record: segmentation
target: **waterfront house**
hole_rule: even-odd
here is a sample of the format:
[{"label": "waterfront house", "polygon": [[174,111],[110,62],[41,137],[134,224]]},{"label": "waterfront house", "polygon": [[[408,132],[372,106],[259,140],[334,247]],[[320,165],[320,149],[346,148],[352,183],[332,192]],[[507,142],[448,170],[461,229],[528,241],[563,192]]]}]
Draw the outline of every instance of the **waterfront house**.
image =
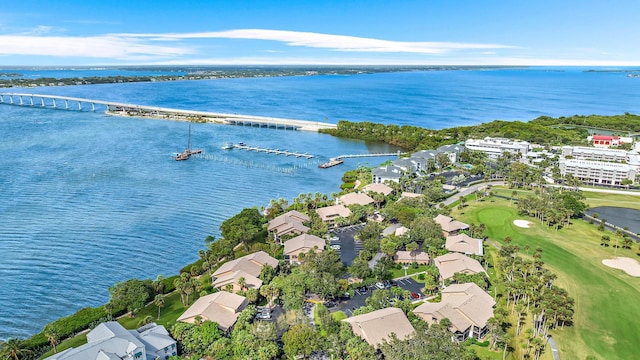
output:
[{"label": "waterfront house", "polygon": [[445,288],[442,292],[441,301],[436,303],[426,302],[414,309],[413,312],[424,320],[430,325],[438,322],[444,318],[448,318],[451,324],[449,330],[453,332],[458,341],[463,341],[470,337],[481,339],[488,333],[487,322],[494,315],[493,310],[496,303],[492,297],[477,285],[474,283],[465,283],[463,284],[453,284]]},{"label": "waterfront house", "polygon": [[363,192],[367,193],[372,192],[377,193],[381,193],[385,196],[387,196],[393,192],[393,188],[385,184],[379,183],[373,183],[367,185],[362,188]]},{"label": "waterfront house", "polygon": [[351,211],[343,205],[333,205],[335,206],[330,206],[322,208],[317,209],[316,211],[319,216],[323,222],[330,224],[334,224],[336,219],[342,217],[346,218],[351,215]]},{"label": "waterfront house", "polygon": [[413,251],[415,252],[407,251],[397,251],[394,257],[394,262],[402,264],[409,264],[416,263],[422,265],[428,265],[430,261],[430,258],[428,254],[422,251]]},{"label": "waterfront house", "polygon": [[476,239],[471,237],[464,233],[460,233],[460,234],[452,236],[447,237],[445,247],[448,251],[462,253],[468,255],[476,255],[483,256],[483,239]]},{"label": "waterfront house", "polygon": [[302,253],[306,254],[310,251],[321,252],[325,249],[325,240],[317,236],[306,234],[301,234],[301,235],[286,241],[284,245],[284,249],[283,253],[285,261],[300,264],[299,255]]},{"label": "waterfront house", "polygon": [[461,231],[469,229],[469,225],[456,220],[448,216],[443,215],[439,213],[433,220],[442,227],[443,235],[446,237],[456,235]]},{"label": "waterfront house", "polygon": [[355,205],[361,205],[363,206],[371,204],[375,202],[373,198],[363,193],[348,193],[338,198],[339,202],[340,203],[346,206]]},{"label": "waterfront house", "polygon": [[293,210],[272,219],[274,220],[269,221],[267,230],[273,233],[276,240],[285,235],[297,235],[308,232],[309,228],[302,223],[310,221],[310,218],[306,215],[297,211]]},{"label": "waterfront house", "polygon": [[[278,267],[278,260],[272,257],[262,250],[225,263],[213,273],[214,282],[213,287],[219,289],[225,289],[227,285],[231,285],[234,292],[241,291],[243,287],[247,289],[253,288],[260,289],[263,280],[258,279],[263,267],[268,264],[275,269]],[[239,282],[240,278],[244,278],[244,286],[241,286]]]},{"label": "waterfront house", "polygon": [[415,332],[415,330],[401,309],[392,307],[378,310],[365,314],[355,316],[342,320],[350,325],[354,334],[360,337],[372,346],[377,347],[391,339],[391,334],[395,334],[398,339],[403,340],[412,337]]},{"label": "waterfront house", "polygon": [[440,274],[440,278],[442,282],[449,279],[452,279],[455,273],[462,273],[471,275],[481,273],[486,273],[483,267],[478,261],[463,254],[453,252],[455,253],[450,253],[434,258],[434,264],[438,269]]},{"label": "waterfront house", "polygon": [[383,183],[387,181],[391,181],[399,183],[400,179],[402,176],[403,171],[400,167],[392,165],[384,166],[372,169],[372,183]]},{"label": "waterfront house", "polygon": [[76,348],[70,348],[48,357],[47,360],[101,360],[116,359],[139,360],[166,359],[177,354],[176,342],[169,334],[164,326],[151,323],[137,330],[128,330],[116,321],[110,321],[99,324],[87,334],[87,343]]},{"label": "waterfront house", "polygon": [[240,312],[248,305],[248,300],[243,296],[224,291],[221,291],[201,297],[180,316],[177,321],[188,323],[195,323],[198,317],[203,321],[211,321],[217,323],[219,328],[224,331],[229,331],[236,322]]}]

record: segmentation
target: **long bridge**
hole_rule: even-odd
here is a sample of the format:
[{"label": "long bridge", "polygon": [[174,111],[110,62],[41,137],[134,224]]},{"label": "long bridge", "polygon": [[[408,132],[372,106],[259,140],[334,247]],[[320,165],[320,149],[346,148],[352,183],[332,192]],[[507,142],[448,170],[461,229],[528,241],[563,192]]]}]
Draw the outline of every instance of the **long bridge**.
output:
[{"label": "long bridge", "polygon": [[100,107],[105,108],[106,114],[136,117],[148,117],[162,119],[219,123],[223,124],[291,130],[317,131],[321,129],[336,129],[336,124],[303,120],[233,114],[165,108],[100,100],[64,96],[22,93],[0,93],[0,104],[4,104],[33,107],[72,110],[88,110],[95,111]]}]

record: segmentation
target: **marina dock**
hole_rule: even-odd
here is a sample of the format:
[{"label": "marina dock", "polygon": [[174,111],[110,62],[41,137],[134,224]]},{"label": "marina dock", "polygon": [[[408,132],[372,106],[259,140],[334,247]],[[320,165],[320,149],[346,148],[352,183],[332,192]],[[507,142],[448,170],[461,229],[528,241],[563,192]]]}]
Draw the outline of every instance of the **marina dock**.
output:
[{"label": "marina dock", "polygon": [[314,155],[292,151],[276,149],[257,147],[259,146],[252,146],[242,143],[234,144],[233,143],[232,148],[241,150],[261,152],[278,155],[293,156],[299,158],[311,159],[315,157]]}]

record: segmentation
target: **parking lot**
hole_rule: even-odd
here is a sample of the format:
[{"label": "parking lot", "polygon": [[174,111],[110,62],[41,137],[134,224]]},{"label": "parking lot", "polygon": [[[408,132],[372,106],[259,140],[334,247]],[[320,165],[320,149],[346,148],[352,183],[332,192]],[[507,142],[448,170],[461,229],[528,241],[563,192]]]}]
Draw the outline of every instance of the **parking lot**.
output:
[{"label": "parking lot", "polygon": [[[377,289],[376,285],[367,286],[365,292],[356,291],[353,297],[340,301],[336,307],[329,309],[332,311],[343,311],[346,315],[350,317],[355,309],[366,305],[366,299],[372,294],[373,290]],[[425,297],[421,290],[423,286],[423,284],[417,282],[410,278],[398,279],[394,280],[396,285],[401,288],[415,293],[419,295],[421,300]]]},{"label": "parking lot", "polygon": [[337,229],[332,231],[332,237],[330,240],[330,246],[339,245],[340,248],[335,247],[335,249],[340,256],[343,264],[349,266],[357,256],[362,247],[362,243],[354,239],[355,234],[365,225],[363,224],[351,226]]}]

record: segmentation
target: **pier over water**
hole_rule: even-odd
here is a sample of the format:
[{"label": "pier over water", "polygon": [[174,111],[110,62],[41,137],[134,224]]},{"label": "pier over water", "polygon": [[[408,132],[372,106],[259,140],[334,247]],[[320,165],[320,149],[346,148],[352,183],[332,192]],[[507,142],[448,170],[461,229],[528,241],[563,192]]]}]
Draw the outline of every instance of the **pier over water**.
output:
[{"label": "pier over water", "polygon": [[108,114],[113,115],[137,117],[147,117],[160,119],[218,123],[222,124],[292,130],[317,131],[321,129],[328,129],[337,128],[336,124],[303,120],[221,113],[201,111],[184,110],[107,101],[63,96],[19,93],[0,93],[0,104],[68,110],[88,110],[92,111],[103,110]]}]

